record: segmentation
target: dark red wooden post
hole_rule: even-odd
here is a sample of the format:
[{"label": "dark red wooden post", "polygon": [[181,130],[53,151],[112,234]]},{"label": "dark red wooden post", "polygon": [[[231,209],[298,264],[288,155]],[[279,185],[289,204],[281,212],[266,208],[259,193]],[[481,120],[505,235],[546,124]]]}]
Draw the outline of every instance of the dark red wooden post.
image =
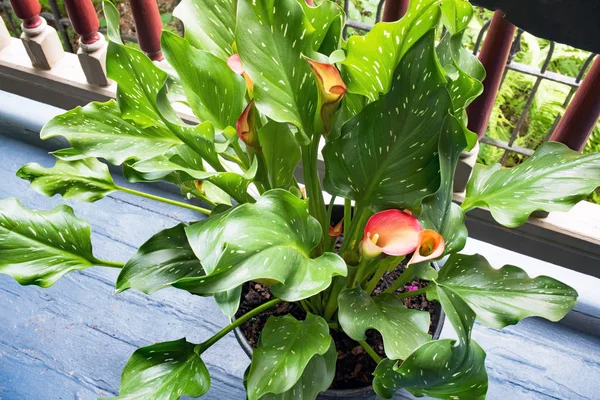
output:
[{"label": "dark red wooden post", "polygon": [[484,137],[488,124],[489,120],[502,80],[503,75],[509,56],[512,42],[516,27],[504,19],[504,13],[495,10],[494,15],[480,53],[479,58],[486,71],[486,77],[483,82],[484,88],[482,95],[475,100],[467,109],[468,117],[468,126],[470,130],[478,134],[479,138]]},{"label": "dark red wooden post", "polygon": [[95,9],[91,0],[64,0],[65,6],[75,32],[81,36],[81,42],[85,44],[89,45],[101,40],[101,36],[98,32],[100,25]]},{"label": "dark red wooden post", "polygon": [[570,103],[549,140],[565,143],[569,148],[578,151],[582,151],[600,115],[600,56],[596,56],[595,60]]},{"label": "dark red wooden post", "polygon": [[130,0],[131,8],[136,28],[136,31],[140,47],[153,61],[160,61],[164,59],[161,50],[160,43],[160,39],[162,28],[162,22],[157,4],[155,0]]},{"label": "dark red wooden post", "polygon": [[409,6],[410,0],[386,0],[382,18],[382,22],[392,22],[396,21],[400,19],[405,15],[407,11]]},{"label": "dark red wooden post", "polygon": [[25,28],[29,28],[31,29],[39,26],[44,22],[40,16],[41,10],[41,6],[37,0],[10,0],[13,9],[18,18],[23,19],[23,24]]}]

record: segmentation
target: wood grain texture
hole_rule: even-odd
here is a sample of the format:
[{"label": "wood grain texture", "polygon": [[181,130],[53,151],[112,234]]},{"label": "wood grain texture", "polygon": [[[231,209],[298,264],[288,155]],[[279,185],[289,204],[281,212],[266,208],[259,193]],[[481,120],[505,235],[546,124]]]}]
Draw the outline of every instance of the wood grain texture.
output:
[{"label": "wood grain texture", "polygon": [[[157,342],[187,337],[191,341],[202,341],[228,323],[211,298],[202,298],[174,289],[166,289],[149,296],[131,290],[115,296],[114,283],[118,271],[93,268],[69,274],[49,289],[21,286],[8,276],[0,275],[0,399],[7,400],[93,399],[117,394],[121,370],[135,348]],[[537,319],[530,319],[501,331],[486,328],[477,323],[473,336],[488,353],[487,364],[490,380],[489,399],[596,399],[600,390],[600,341],[597,336],[587,335],[562,324],[553,324]],[[94,204],[70,202],[77,215],[91,222],[96,257],[124,261],[148,238],[160,230],[198,217],[193,212],[118,193]],[[0,131],[0,198],[17,197],[28,207],[47,210],[62,202],[59,197],[49,199],[33,192],[15,173],[20,166],[33,160],[49,167],[54,162],[43,148],[2,136]],[[231,333],[203,356],[211,374],[212,386],[205,399],[244,399],[241,377],[249,361]],[[168,196],[174,195],[148,185],[141,189]],[[453,336],[447,323],[443,336]],[[115,177],[117,184],[124,184],[123,180]],[[398,394],[398,399],[413,397]]]}]

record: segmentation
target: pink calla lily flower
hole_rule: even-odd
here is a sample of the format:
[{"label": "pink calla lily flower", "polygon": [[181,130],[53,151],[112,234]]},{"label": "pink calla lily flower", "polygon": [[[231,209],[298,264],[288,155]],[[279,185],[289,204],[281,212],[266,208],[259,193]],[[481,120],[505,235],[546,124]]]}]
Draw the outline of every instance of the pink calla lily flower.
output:
[{"label": "pink calla lily flower", "polygon": [[239,54],[234,54],[227,59],[227,64],[232,71],[239,75],[242,75],[246,82],[249,91],[252,92],[254,86],[253,82],[247,73],[245,69],[242,64]]},{"label": "pink calla lily flower", "polygon": [[318,108],[320,115],[321,122],[323,126],[323,134],[327,135],[332,128],[335,111],[345,95],[347,91],[347,87],[343,81],[338,70],[334,65],[320,62],[307,57],[305,57],[311,68],[315,76],[318,89],[319,103]]},{"label": "pink calla lily flower", "polygon": [[421,226],[418,220],[410,214],[406,212],[398,210],[387,210],[373,215],[368,221],[364,230],[364,235],[361,246],[363,256],[372,258],[377,256],[382,253],[393,256],[400,256],[412,253],[416,250],[419,244],[419,235],[422,230]]},{"label": "pink calla lily flower", "polygon": [[343,223],[343,218],[341,221],[334,226],[332,228],[330,225],[329,230],[329,236],[333,237],[337,237],[338,236],[342,233]]},{"label": "pink calla lily flower", "polygon": [[438,258],[443,254],[445,247],[445,242],[442,236],[437,232],[428,229],[420,232],[419,235],[419,243],[409,263],[409,264],[415,264]]}]

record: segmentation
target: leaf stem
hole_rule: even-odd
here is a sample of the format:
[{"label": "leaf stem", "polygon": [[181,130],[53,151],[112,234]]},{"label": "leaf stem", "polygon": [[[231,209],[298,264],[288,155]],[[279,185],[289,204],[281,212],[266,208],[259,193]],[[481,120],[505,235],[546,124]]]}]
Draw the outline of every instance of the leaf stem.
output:
[{"label": "leaf stem", "polygon": [[113,261],[104,260],[95,258],[93,261],[93,263],[99,266],[114,268],[118,268],[120,269],[124,267],[125,263]]},{"label": "leaf stem", "polygon": [[402,299],[406,298],[420,295],[425,294],[432,289],[428,285],[427,287],[412,291],[403,292],[396,295],[397,299]]},{"label": "leaf stem", "polygon": [[211,212],[211,210],[182,202],[177,201],[166,198],[161,197],[119,186],[116,186],[116,189],[125,193],[126,193],[150,199],[168,204],[173,205],[184,208],[199,212],[203,214],[209,215]]},{"label": "leaf stem", "polygon": [[255,316],[268,309],[283,301],[280,298],[276,298],[259,306],[240,317],[206,341],[195,346],[194,351],[199,355],[200,355],[223,337],[236,328]]},{"label": "leaf stem", "polygon": [[367,294],[371,294],[376,287],[378,282],[379,282],[389,267],[388,263],[384,260],[380,260],[379,263],[380,263],[379,267],[371,279],[367,284],[366,289]]},{"label": "leaf stem", "polygon": [[351,199],[344,199],[344,219],[343,228],[344,238],[348,238],[348,234],[350,226],[352,222],[352,210]]},{"label": "leaf stem", "polygon": [[385,293],[393,293],[401,287],[407,284],[414,276],[414,272],[413,268],[409,265],[403,272],[384,292]]},{"label": "leaf stem", "polygon": [[378,364],[382,361],[381,357],[377,354],[371,346],[365,341],[358,341],[358,342],[364,349],[371,358]]},{"label": "leaf stem", "polygon": [[[315,136],[310,144],[302,146],[302,163],[306,190],[309,201],[309,210],[311,215],[316,218],[322,227],[323,237],[323,243],[326,243],[328,236],[329,221],[327,221],[327,214],[319,177],[318,172],[317,153],[318,155],[319,136]],[[321,247],[321,254],[323,247]]]}]

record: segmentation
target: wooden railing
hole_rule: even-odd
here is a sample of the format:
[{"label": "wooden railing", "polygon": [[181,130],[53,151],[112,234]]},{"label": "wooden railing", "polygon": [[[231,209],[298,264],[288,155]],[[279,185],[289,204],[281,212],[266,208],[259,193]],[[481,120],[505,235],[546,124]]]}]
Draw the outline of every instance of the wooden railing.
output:
[{"label": "wooden railing", "polygon": [[[115,96],[115,87],[106,77],[105,65],[107,42],[99,30],[100,26],[92,0],[65,0],[68,21],[61,16],[54,0],[50,0],[53,14],[42,15],[38,0],[10,0],[14,13],[22,20],[20,40],[11,37],[5,23],[0,20],[0,90],[4,90],[67,109],[96,100],[103,101]],[[577,79],[568,78],[548,73],[547,68],[552,56],[551,51],[540,71],[513,62],[516,31],[518,40],[519,30],[506,19],[501,11],[496,11],[492,21],[482,29],[474,50],[486,69],[487,76],[484,82],[484,94],[468,107],[469,127],[479,135],[481,142],[505,149],[505,158],[509,151],[529,155],[533,152],[514,145],[519,129],[519,121],[510,142],[501,142],[484,136],[499,88],[508,69],[536,76],[532,97],[543,79],[558,81],[569,85],[572,89],[568,97],[564,116],[558,115],[552,131],[548,135],[549,140],[559,141],[578,151],[583,148],[600,114],[600,57],[590,56]],[[130,0],[138,41],[141,49],[155,62],[164,62],[160,47],[161,20],[156,0]],[[406,11],[410,0],[380,0],[376,20],[391,21],[398,20]],[[476,154],[466,154],[460,166],[455,189],[459,192],[463,190]],[[537,224],[543,232],[552,231],[576,237],[580,234],[573,228],[555,227],[546,220]],[[69,23],[80,37],[77,55],[68,53],[72,47],[65,28]],[[7,11],[9,7],[5,0],[0,0],[0,7],[8,17],[9,29],[17,33],[17,24]],[[346,25],[358,31],[368,30],[372,26],[350,19]],[[595,237],[579,238],[600,248],[600,234]],[[45,17],[52,18],[58,31],[47,24]],[[591,62],[591,68],[584,78],[584,72]],[[525,114],[531,105],[531,98],[525,108]],[[346,0],[344,6],[347,11],[350,3]],[[67,51],[63,50],[60,37]]]}]

